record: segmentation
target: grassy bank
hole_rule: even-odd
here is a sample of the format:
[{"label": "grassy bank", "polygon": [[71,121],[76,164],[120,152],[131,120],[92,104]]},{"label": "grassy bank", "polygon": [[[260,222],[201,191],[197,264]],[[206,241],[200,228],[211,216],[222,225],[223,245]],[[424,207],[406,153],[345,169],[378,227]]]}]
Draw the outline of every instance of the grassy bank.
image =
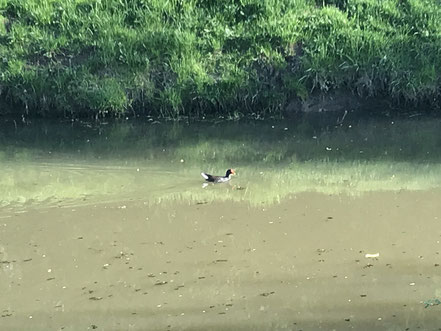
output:
[{"label": "grassy bank", "polygon": [[214,115],[237,116],[241,114],[280,115],[291,100],[307,100],[311,94],[343,89],[363,97],[386,97],[394,104],[423,104],[436,107],[440,100],[441,40],[441,4],[430,0],[234,0],[222,1],[200,0],[62,0],[1,0],[0,6],[0,97],[3,113],[7,108],[19,114],[41,114],[46,116],[145,113],[170,117]]}]

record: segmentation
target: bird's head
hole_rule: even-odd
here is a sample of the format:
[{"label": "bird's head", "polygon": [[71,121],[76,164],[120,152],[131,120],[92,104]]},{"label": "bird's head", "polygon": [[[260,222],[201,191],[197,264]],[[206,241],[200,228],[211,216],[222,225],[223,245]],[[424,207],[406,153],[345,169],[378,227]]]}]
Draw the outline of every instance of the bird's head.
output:
[{"label": "bird's head", "polygon": [[231,175],[235,175],[235,170],[233,169],[228,169],[226,172],[226,177],[229,177]]}]

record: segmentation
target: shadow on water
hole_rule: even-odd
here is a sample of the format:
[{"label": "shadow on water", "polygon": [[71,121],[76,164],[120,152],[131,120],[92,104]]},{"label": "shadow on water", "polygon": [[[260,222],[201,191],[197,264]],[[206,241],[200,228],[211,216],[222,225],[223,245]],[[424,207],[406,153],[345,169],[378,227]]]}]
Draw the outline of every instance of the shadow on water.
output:
[{"label": "shadow on water", "polygon": [[[33,321],[29,322],[23,319],[19,326],[31,328],[36,331],[45,330],[49,327],[58,328],[61,324],[63,330],[73,330],[80,326],[84,329],[98,329],[105,325],[107,329],[121,329],[142,330],[159,331],[165,330],[226,331],[271,330],[277,331],[282,330],[300,331],[305,330],[384,330],[393,331],[418,329],[419,330],[439,330],[439,318],[434,314],[430,314],[423,320],[414,321],[416,314],[411,313],[407,314],[407,322],[405,316],[400,316],[402,321],[397,322],[396,315],[387,322],[377,321],[367,318],[358,318],[354,321],[349,318],[338,319],[334,317],[322,319],[312,311],[309,318],[296,318],[296,311],[286,312],[289,317],[282,315],[278,322],[276,316],[270,320],[255,319],[234,314],[216,315],[204,318],[200,316],[200,311],[193,311],[189,309],[170,310],[166,309],[161,313],[150,311],[135,313],[131,310],[120,309],[115,311],[107,310],[104,314],[101,310],[84,312],[66,313],[63,320],[59,321],[58,314],[38,314],[40,319],[45,322],[40,323]],[[390,309],[390,305],[379,304],[375,310]],[[363,306],[359,310],[366,310],[370,307]],[[315,307],[319,310],[328,307]],[[340,310],[335,305],[333,309]],[[5,326],[9,326],[8,320]],[[77,325],[71,328],[71,324]]]},{"label": "shadow on water", "polygon": [[[343,118],[305,118],[294,121],[242,122],[159,123],[152,121],[122,121],[105,123],[45,122],[19,123],[8,120],[1,122],[0,139],[0,294],[0,326],[5,329],[32,330],[60,329],[215,330],[347,330],[395,330],[418,329],[437,330],[440,306],[425,307],[424,301],[440,298],[439,243],[440,190],[441,180],[440,119],[366,119],[349,116]],[[238,174],[229,184],[203,187],[200,171],[222,173],[227,167],[235,167]]]},{"label": "shadow on water", "polygon": [[62,122],[34,120],[28,124],[11,120],[3,120],[0,124],[0,144],[2,150],[0,158],[38,156],[38,152],[43,153],[42,158],[50,158],[44,153],[62,153],[66,156],[74,158],[103,158],[137,160],[151,160],[157,158],[183,158],[187,161],[215,163],[220,162],[229,162],[240,165],[254,162],[271,165],[296,161],[363,161],[367,160],[427,162],[440,162],[441,154],[437,152],[441,146],[441,119],[418,117],[409,119],[365,118],[355,114],[308,114],[289,121],[212,121],[192,123],[182,122],[163,122],[143,120],[126,120],[107,122]]},{"label": "shadow on water", "polygon": [[[61,201],[113,196],[117,199],[144,197],[152,201],[165,198],[203,200],[220,198],[250,201],[256,203],[277,201],[289,194],[304,191],[317,191],[327,193],[354,193],[381,189],[392,190],[433,188],[440,182],[441,140],[440,119],[418,117],[409,119],[366,118],[351,114],[310,114],[288,121],[204,121],[195,123],[181,122],[160,122],[152,120],[123,120],[107,122],[58,121],[40,121],[22,122],[4,118],[0,124],[0,160],[3,170],[0,181],[7,194],[2,196],[3,205],[15,202],[40,201]],[[211,188],[203,193],[200,189],[200,170],[222,174],[229,167],[238,168],[237,185],[220,192]]]}]

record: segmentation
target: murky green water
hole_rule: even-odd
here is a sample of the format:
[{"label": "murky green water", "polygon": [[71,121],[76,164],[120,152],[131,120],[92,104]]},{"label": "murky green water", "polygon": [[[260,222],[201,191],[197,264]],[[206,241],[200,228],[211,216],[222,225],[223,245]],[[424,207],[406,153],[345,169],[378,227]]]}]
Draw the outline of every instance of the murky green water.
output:
[{"label": "murky green water", "polygon": [[[34,121],[25,123],[3,120],[0,128],[0,330],[356,330],[435,330],[439,328],[441,289],[440,267],[441,233],[441,121],[437,119],[359,119],[348,115],[341,124],[338,116],[321,116],[284,122],[239,122],[163,123],[150,121],[99,123]],[[221,175],[231,166],[238,174],[227,184],[202,186],[201,170]]]},{"label": "murky green water", "polygon": [[[200,200],[231,199],[255,204],[276,202],[290,194],[307,191],[354,194],[375,190],[426,189],[440,186],[441,180],[441,139],[440,120],[426,119],[398,120],[369,120],[351,119],[349,115],[341,125],[338,118],[304,118],[289,122],[234,122],[204,123],[161,123],[154,121],[99,123],[33,121],[27,124],[4,120],[1,125],[0,144],[0,166],[1,206],[29,204],[79,204],[98,201],[117,201],[123,199],[143,199],[152,202],[168,199]],[[238,174],[227,188],[209,187],[202,191],[200,171],[223,174],[227,168],[236,168]]]}]

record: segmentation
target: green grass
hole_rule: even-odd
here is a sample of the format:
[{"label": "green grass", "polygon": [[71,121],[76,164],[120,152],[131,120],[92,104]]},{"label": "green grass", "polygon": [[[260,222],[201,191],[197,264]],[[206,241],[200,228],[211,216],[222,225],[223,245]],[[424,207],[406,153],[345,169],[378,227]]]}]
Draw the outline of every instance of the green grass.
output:
[{"label": "green grass", "polygon": [[423,104],[436,108],[440,101],[441,37],[441,6],[437,1],[425,0],[316,0],[231,0],[219,2],[207,0],[168,1],[158,0],[2,0],[0,4],[0,98],[12,112],[50,116],[67,116],[104,114],[143,113],[166,117],[219,115],[232,116],[256,114],[260,116],[279,115],[291,99],[307,99],[309,95],[343,89],[358,95],[387,97],[394,105]]}]

